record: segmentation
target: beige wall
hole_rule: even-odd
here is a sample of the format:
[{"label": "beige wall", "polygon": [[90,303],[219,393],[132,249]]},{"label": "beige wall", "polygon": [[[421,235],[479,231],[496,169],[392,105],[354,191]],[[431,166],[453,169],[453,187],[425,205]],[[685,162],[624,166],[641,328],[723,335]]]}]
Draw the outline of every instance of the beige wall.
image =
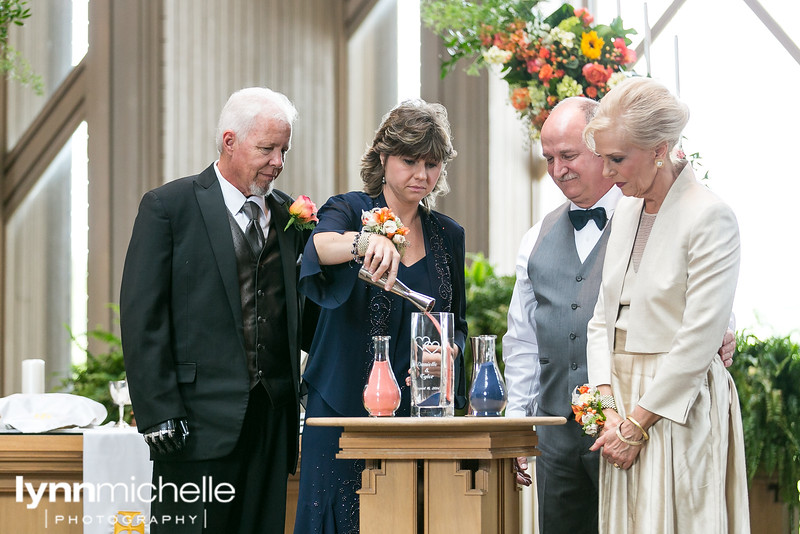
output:
[{"label": "beige wall", "polygon": [[295,126],[292,149],[277,187],[293,195],[306,194],[315,199],[326,198],[332,193],[338,138],[336,130],[338,107],[339,50],[343,32],[343,8],[341,3],[324,0],[171,0],[164,2],[164,97],[163,122],[164,180],[199,172],[217,157],[214,141],[214,133],[219,112],[230,94],[241,87],[266,86],[286,94],[299,109],[299,119]]}]

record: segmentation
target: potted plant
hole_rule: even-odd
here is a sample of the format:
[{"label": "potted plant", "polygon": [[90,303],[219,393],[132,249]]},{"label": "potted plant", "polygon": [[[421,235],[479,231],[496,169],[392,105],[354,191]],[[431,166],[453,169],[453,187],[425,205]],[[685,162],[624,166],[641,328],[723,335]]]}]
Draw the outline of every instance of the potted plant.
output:
[{"label": "potted plant", "polygon": [[737,386],[742,413],[748,477],[752,485],[753,477],[758,473],[774,479],[778,497],[787,507],[789,515],[788,521],[797,533],[796,519],[800,503],[798,499],[798,482],[800,478],[800,347],[788,335],[784,337],[774,336],[762,340],[750,333],[741,332],[737,334],[737,353],[730,371]]},{"label": "potted plant", "polygon": [[[112,401],[108,382],[125,379],[125,371],[121,341],[119,337],[108,331],[99,327],[85,333],[86,343],[83,343],[69,330],[70,339],[86,353],[86,359],[84,363],[72,366],[72,375],[62,381],[62,389],[73,394],[84,396],[92,399],[104,405],[108,413],[108,419],[114,420],[118,418],[118,406]],[[94,353],[89,348],[89,339],[96,340],[107,347],[104,352]],[[125,411],[125,422],[132,423],[131,406],[126,406]],[[111,306],[118,314],[118,306]]]}]

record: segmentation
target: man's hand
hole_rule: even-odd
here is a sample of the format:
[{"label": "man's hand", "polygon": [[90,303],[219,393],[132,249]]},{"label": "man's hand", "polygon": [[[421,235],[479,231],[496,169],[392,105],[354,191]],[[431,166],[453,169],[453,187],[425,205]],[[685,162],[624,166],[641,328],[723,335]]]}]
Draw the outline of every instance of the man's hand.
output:
[{"label": "man's hand", "polygon": [[159,424],[153,426],[145,430],[144,435],[144,439],[152,451],[159,454],[170,454],[179,452],[184,448],[189,431],[187,419],[170,419]]},{"label": "man's hand", "polygon": [[518,457],[514,459],[514,465],[516,473],[516,479],[517,483],[525,486],[529,486],[532,484],[532,480],[531,475],[527,474],[528,462],[528,458],[523,456],[524,457]]},{"label": "man's hand", "polygon": [[729,328],[728,328],[723,338],[722,345],[718,351],[723,364],[726,368],[731,366],[733,362],[733,356],[736,346],[734,332]]}]

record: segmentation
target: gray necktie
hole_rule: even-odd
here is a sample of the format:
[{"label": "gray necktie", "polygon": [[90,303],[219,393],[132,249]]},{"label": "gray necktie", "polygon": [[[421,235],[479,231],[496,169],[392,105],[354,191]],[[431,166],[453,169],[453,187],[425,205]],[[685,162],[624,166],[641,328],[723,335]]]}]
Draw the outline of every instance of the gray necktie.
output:
[{"label": "gray necktie", "polygon": [[245,230],[245,235],[255,255],[259,255],[263,247],[265,241],[262,229],[259,220],[261,210],[259,205],[251,201],[246,201],[242,209],[248,217],[249,221]]}]

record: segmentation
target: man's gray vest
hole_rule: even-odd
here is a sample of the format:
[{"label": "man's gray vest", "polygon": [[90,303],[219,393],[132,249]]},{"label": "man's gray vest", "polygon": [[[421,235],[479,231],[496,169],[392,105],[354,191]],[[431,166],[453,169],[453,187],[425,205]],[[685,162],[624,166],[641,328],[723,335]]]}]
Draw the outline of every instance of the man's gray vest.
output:
[{"label": "man's gray vest", "polygon": [[601,238],[582,264],[575,247],[574,230],[568,216],[570,203],[568,202],[544,218],[537,241],[528,262],[528,274],[538,303],[534,313],[537,332],[540,369],[540,389],[536,411],[537,415],[547,415],[571,417],[571,393],[576,386],[587,383],[586,339],[587,325],[592,316],[599,292],[603,264],[610,226],[610,221]]}]

